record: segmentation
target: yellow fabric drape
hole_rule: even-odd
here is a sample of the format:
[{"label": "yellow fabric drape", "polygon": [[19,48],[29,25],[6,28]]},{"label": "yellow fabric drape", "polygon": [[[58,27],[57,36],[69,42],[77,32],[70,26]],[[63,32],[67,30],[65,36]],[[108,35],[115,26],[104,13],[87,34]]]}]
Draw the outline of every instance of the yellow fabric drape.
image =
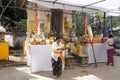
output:
[{"label": "yellow fabric drape", "polygon": [[27,20],[27,32],[33,32],[34,21],[32,20]]},{"label": "yellow fabric drape", "polygon": [[76,47],[76,53],[77,55],[83,52],[83,48],[81,44],[77,44]]},{"label": "yellow fabric drape", "polygon": [[66,21],[68,22],[64,22],[64,32],[66,33],[70,33],[70,28],[72,24],[72,21]]},{"label": "yellow fabric drape", "polygon": [[92,42],[93,36],[93,34],[90,26],[87,27],[88,35],[89,38]]}]

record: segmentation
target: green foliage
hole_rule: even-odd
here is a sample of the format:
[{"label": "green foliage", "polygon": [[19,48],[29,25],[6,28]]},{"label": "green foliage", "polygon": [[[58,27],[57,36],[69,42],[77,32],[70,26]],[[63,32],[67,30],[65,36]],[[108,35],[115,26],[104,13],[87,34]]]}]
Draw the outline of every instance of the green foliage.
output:
[{"label": "green foliage", "polygon": [[76,36],[79,36],[83,34],[83,24],[84,26],[83,21],[84,19],[83,14],[75,11],[73,11],[72,17],[73,21],[72,19],[73,22],[71,23],[76,23]]},{"label": "green foliage", "polygon": [[[72,17],[73,21],[72,19],[73,23],[76,23],[77,28],[76,29],[76,34],[78,37],[83,35],[84,33],[84,17],[85,13],[82,13],[81,11],[81,13],[74,11],[72,15]],[[91,25],[93,28],[94,24],[94,16],[90,14],[87,14],[87,24]]]},{"label": "green foliage", "polygon": [[[11,7],[7,7],[7,8],[4,12],[1,18],[0,17],[0,21],[2,21],[3,25],[9,33],[10,32],[17,34],[15,35],[21,35],[26,33],[26,26],[27,24],[25,19],[27,19],[27,14],[26,10],[21,10],[19,7],[19,5],[17,5],[16,6],[15,1],[18,3],[16,4],[19,4],[19,0],[13,0],[12,1],[9,6]],[[5,7],[9,2],[11,0],[3,0],[5,1],[2,0],[2,4],[4,7],[2,8],[5,8]],[[1,8],[3,7],[0,7],[0,13],[1,13],[3,9]],[[19,8],[14,8],[17,7]]]},{"label": "green foliage", "polygon": [[26,20],[22,20],[18,22],[15,22],[16,26],[14,29],[14,33],[17,35],[21,36],[26,34],[27,29],[27,25]]},{"label": "green foliage", "polygon": [[14,49],[20,49],[21,47],[21,42],[18,40],[14,45]]},{"label": "green foliage", "polygon": [[113,27],[115,27],[120,26],[120,16],[116,17],[113,17]]},{"label": "green foliage", "polygon": [[97,17],[103,18],[102,17],[104,16],[102,12],[98,12],[94,15]]},{"label": "green foliage", "polygon": [[[73,10],[72,19],[73,23],[76,23],[77,28],[76,29],[76,35],[78,36],[83,35],[84,31],[83,33],[84,29],[83,26],[84,28],[84,13],[80,12],[82,13],[74,11]],[[92,27],[94,27],[94,19],[95,17],[99,17],[101,22],[101,30],[100,28],[97,32],[97,34],[101,34],[103,32],[104,26],[104,15],[101,11],[101,13],[91,14],[87,14],[87,24],[91,26]],[[118,17],[112,17],[112,27],[115,27],[120,26],[120,16],[116,16]],[[107,29],[109,29],[111,25],[110,16],[106,16],[106,25]]]},{"label": "green foliage", "polygon": [[[19,6],[15,4],[14,5],[15,0],[12,0],[11,4],[8,6],[12,6],[10,7],[8,7],[4,12],[2,16],[3,17],[9,17],[11,20],[16,21],[20,21],[22,19],[26,19],[27,18],[26,14],[27,16],[27,12],[24,10],[19,9],[21,8],[14,8]],[[3,0],[5,1],[2,0],[2,5],[5,6],[7,5],[10,0]],[[0,7],[0,11],[1,13],[3,9]],[[18,2],[18,1],[17,0],[17,2]]]},{"label": "green foliage", "polygon": [[27,23],[25,19],[21,19],[21,21],[14,21],[9,18],[9,17],[6,17],[2,18],[2,19],[4,26],[8,32],[12,32],[13,34],[21,36],[21,35],[25,35],[27,30]]},{"label": "green foliage", "polygon": [[87,22],[90,26],[91,24],[91,27],[94,27],[94,16],[90,14],[87,14]]}]

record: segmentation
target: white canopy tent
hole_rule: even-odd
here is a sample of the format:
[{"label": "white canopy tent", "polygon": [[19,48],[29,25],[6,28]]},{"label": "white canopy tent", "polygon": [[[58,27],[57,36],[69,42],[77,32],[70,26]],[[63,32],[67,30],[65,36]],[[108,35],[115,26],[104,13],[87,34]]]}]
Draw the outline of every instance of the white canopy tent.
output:
[{"label": "white canopy tent", "polygon": [[108,15],[115,16],[120,16],[120,9],[119,8],[117,9],[112,11],[108,13]]},{"label": "white canopy tent", "polygon": [[[120,8],[119,10],[120,6],[120,0],[28,0],[28,1],[36,3],[49,8],[62,9],[69,10],[84,11],[82,12],[94,13],[99,11],[104,12],[105,12],[109,15],[115,16],[119,16],[120,14],[120,10],[119,12]],[[117,10],[117,14],[116,12]]]},{"label": "white canopy tent", "polygon": [[[112,30],[115,31],[119,31],[120,30],[120,26],[116,26],[118,27],[113,27]],[[111,30],[110,28],[109,30]]]},{"label": "white canopy tent", "polygon": [[111,12],[106,15],[113,16],[120,16],[120,12]]},{"label": "white canopy tent", "polygon": [[80,5],[69,2],[68,2],[64,0],[28,0],[28,1],[39,4],[40,5],[48,8],[59,9],[69,10],[73,10],[82,12],[83,10],[83,12],[92,13],[99,12],[100,10],[95,8],[89,7],[84,7],[83,3],[82,5],[81,3]]},{"label": "white canopy tent", "polygon": [[87,6],[90,7],[97,9],[103,12],[107,12],[108,15],[115,16],[119,16],[120,14],[120,0],[63,0],[66,1],[76,4],[82,4]]}]

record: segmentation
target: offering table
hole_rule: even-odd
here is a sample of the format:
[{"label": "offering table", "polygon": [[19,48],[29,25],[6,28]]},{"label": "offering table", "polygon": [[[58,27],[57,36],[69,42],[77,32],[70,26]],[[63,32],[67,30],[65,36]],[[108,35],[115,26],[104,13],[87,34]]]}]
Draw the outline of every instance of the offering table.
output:
[{"label": "offering table", "polygon": [[52,69],[51,58],[52,46],[47,44],[45,45],[33,45],[26,43],[25,44],[25,48],[27,60],[27,65],[31,67],[31,72],[46,71],[51,71]]},{"label": "offering table", "polygon": [[[105,44],[103,43],[93,43],[94,53],[95,51],[96,62],[107,62],[107,49]],[[83,53],[89,54],[88,55],[88,63],[95,63],[93,52],[93,50],[91,44],[87,44],[83,46]]]}]

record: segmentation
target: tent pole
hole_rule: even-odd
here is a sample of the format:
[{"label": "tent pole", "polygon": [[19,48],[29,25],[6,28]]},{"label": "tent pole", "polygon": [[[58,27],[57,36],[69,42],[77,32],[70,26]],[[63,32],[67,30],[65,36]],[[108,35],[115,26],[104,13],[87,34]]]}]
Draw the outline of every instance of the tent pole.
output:
[{"label": "tent pole", "polygon": [[103,34],[104,38],[106,35],[106,12],[104,12],[104,23]]},{"label": "tent pole", "polygon": [[91,42],[91,45],[93,53],[95,63],[95,67],[97,67],[97,65],[95,53],[93,43],[93,39]]},{"label": "tent pole", "polygon": [[114,17],[110,16],[110,22],[111,34],[113,33],[113,29],[111,28],[113,28],[112,23],[113,22],[112,19]]},{"label": "tent pole", "polygon": [[[86,36],[87,32],[87,16],[85,12],[84,17],[84,33]],[[92,39],[90,43],[92,48],[94,58],[95,66],[96,67],[97,67],[96,58],[94,50],[93,41]]]},{"label": "tent pole", "polygon": [[55,4],[58,0],[55,0],[53,3]]}]

